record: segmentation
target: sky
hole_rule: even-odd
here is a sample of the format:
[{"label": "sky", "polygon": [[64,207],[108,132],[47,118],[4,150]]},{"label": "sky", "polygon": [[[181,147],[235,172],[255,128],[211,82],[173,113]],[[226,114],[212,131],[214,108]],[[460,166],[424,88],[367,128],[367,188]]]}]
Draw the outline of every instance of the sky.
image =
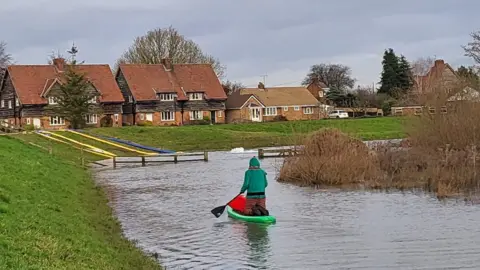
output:
[{"label": "sky", "polygon": [[480,8],[480,1],[476,0],[309,0],[238,0],[86,0],[76,1],[54,0],[17,0],[3,2],[0,11],[0,40],[6,41],[16,64],[45,64],[53,51],[65,54],[74,41],[79,50],[77,59],[90,63],[107,63],[113,66],[117,58],[132,44],[135,37],[143,35],[151,29],[172,26],[188,38],[198,43],[205,52],[218,58],[227,68],[227,76],[229,80],[242,82],[245,86],[255,86],[265,78],[266,86],[280,86],[299,85],[307,73],[311,65],[323,63],[342,64],[351,67],[353,76],[359,85],[371,85],[379,81],[382,56],[385,49],[390,48],[412,60],[430,56],[442,59],[453,66],[469,65],[473,62],[465,56],[461,47],[470,41],[470,32],[480,30],[480,18],[477,13]]}]

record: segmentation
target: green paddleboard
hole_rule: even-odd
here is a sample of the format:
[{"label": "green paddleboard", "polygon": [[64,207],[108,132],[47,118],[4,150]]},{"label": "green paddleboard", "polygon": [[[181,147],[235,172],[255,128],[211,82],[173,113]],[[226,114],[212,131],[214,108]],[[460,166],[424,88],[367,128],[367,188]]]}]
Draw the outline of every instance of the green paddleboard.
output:
[{"label": "green paddleboard", "polygon": [[271,215],[267,216],[249,216],[243,215],[233,210],[231,207],[227,206],[227,210],[228,216],[234,219],[240,220],[248,222],[259,223],[276,223],[276,217]]}]

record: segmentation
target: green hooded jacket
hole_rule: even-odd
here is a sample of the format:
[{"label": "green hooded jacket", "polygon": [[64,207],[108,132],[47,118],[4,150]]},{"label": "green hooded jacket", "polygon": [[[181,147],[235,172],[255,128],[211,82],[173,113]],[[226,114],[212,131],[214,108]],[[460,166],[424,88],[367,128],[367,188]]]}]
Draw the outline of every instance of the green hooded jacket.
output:
[{"label": "green hooded jacket", "polygon": [[259,160],[255,157],[250,159],[249,165],[249,169],[245,172],[244,181],[240,194],[241,193],[247,192],[246,198],[265,198],[265,190],[268,185],[267,176],[266,178],[267,173],[262,169],[260,168],[260,164]]}]

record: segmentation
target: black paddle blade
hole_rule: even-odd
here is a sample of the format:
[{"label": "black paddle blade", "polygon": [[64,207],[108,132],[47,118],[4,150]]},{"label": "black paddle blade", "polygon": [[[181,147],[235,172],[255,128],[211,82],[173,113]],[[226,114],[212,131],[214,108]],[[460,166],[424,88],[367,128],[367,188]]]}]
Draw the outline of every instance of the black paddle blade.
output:
[{"label": "black paddle blade", "polygon": [[219,217],[222,215],[225,210],[226,206],[225,204],[224,206],[220,206],[215,208],[211,210],[211,212],[214,216],[218,218]]}]

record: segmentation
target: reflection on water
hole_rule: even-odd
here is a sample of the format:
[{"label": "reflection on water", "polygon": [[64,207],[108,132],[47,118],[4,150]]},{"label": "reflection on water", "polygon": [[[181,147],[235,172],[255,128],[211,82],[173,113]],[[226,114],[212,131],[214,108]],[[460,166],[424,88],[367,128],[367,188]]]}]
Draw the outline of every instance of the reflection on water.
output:
[{"label": "reflection on water", "polygon": [[157,252],[161,263],[169,269],[480,269],[480,247],[477,243],[480,238],[480,206],[453,202],[442,203],[428,196],[392,193],[321,191],[274,182],[276,161],[270,158],[261,162],[269,177],[267,207],[277,218],[277,224],[266,225],[245,223],[228,218],[226,214],[217,219],[210,213],[211,209],[228,201],[238,192],[242,183],[242,176],[253,153],[211,153],[209,162],[168,164],[152,167],[98,171],[98,179],[113,192],[112,204],[121,222],[127,238],[138,240],[139,246],[149,252]]}]

